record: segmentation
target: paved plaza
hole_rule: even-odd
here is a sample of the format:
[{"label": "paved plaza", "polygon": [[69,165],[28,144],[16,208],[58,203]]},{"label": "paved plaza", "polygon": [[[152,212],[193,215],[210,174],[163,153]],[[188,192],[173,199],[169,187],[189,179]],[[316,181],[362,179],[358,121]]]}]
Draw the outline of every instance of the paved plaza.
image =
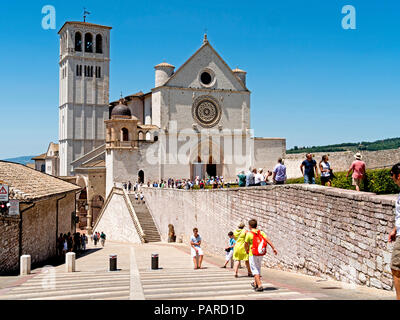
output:
[{"label": "paved plaza", "polygon": [[[78,257],[76,261],[76,273],[65,273],[65,263],[51,268],[36,268],[27,276],[8,276],[0,277],[0,299],[65,300],[94,299],[98,300],[161,299],[183,299],[200,300],[204,299],[245,300],[251,299],[280,300],[384,299],[395,300],[395,292],[358,286],[340,282],[288,272],[263,268],[262,273],[264,292],[254,292],[250,285],[252,278],[247,277],[247,272],[245,268],[240,269],[239,278],[235,278],[231,268],[221,269],[225,257],[205,254],[203,269],[194,271],[189,246],[184,244],[153,243],[149,244],[126,244],[107,241],[105,247],[89,245],[87,254]],[[118,271],[108,272],[110,254],[118,254]],[[159,254],[159,270],[151,270],[151,256],[154,252]]]}]

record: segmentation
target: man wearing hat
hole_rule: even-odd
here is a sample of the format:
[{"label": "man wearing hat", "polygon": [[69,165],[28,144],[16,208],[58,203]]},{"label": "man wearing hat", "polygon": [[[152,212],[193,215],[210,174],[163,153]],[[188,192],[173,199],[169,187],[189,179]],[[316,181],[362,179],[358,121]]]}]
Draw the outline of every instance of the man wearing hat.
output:
[{"label": "man wearing hat", "polygon": [[346,173],[346,178],[348,177],[351,171],[353,171],[352,178],[352,185],[354,185],[355,186],[357,191],[360,191],[360,186],[361,182],[365,176],[366,168],[366,163],[362,161],[362,157],[361,153],[357,152],[354,156],[356,159],[352,164],[347,174]]},{"label": "man wearing hat", "polygon": [[[391,261],[391,268],[393,277],[393,281],[396,292],[397,300],[400,300],[400,193],[398,199],[396,200],[395,211],[395,225],[393,229],[390,233],[388,238],[389,242],[394,242]],[[394,182],[400,187],[400,163],[396,163],[391,169],[390,174]]]}]

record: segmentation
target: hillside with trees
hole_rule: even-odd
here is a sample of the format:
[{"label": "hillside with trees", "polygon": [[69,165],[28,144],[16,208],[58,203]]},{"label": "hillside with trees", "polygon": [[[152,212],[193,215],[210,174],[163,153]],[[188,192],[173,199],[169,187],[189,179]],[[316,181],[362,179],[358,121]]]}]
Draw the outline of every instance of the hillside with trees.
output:
[{"label": "hillside with trees", "polygon": [[348,143],[337,144],[331,145],[322,146],[302,147],[295,146],[291,149],[287,150],[287,154],[304,153],[328,152],[351,151],[355,152],[358,151],[374,151],[400,148],[400,138],[388,138],[390,139],[379,140],[372,142]]}]

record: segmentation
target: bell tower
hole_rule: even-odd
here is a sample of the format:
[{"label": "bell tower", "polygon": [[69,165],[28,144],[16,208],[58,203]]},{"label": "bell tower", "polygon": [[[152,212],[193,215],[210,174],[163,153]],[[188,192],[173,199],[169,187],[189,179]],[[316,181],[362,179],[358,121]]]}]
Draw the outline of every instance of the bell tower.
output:
[{"label": "bell tower", "polygon": [[104,121],[108,119],[109,91],[110,43],[110,33],[111,27],[83,22],[66,22],[58,33],[60,37],[59,84],[59,143],[60,165],[60,176],[68,176],[73,175],[71,162],[105,143],[105,126]]}]

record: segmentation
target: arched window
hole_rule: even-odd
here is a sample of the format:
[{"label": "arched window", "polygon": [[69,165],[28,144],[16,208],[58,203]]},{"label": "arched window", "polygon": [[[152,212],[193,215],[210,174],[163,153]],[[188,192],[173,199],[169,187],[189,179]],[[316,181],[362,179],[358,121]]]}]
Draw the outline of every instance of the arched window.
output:
[{"label": "arched window", "polygon": [[140,131],[138,134],[138,139],[140,140],[144,140],[144,136],[143,132]]},{"label": "arched window", "polygon": [[75,35],[75,51],[80,52],[82,51],[82,36],[80,32],[76,32]]},{"label": "arched window", "polygon": [[102,37],[99,33],[96,37],[96,53],[101,53],[99,54],[103,53],[102,48]]},{"label": "arched window", "polygon": [[151,134],[152,133],[148,132],[146,134],[146,141],[150,141],[151,139]]},{"label": "arched window", "polygon": [[85,52],[93,52],[93,38],[92,34],[88,33],[86,33],[85,36]]},{"label": "arched window", "polygon": [[122,137],[122,141],[129,141],[129,133],[128,129],[124,128],[121,129]]}]

